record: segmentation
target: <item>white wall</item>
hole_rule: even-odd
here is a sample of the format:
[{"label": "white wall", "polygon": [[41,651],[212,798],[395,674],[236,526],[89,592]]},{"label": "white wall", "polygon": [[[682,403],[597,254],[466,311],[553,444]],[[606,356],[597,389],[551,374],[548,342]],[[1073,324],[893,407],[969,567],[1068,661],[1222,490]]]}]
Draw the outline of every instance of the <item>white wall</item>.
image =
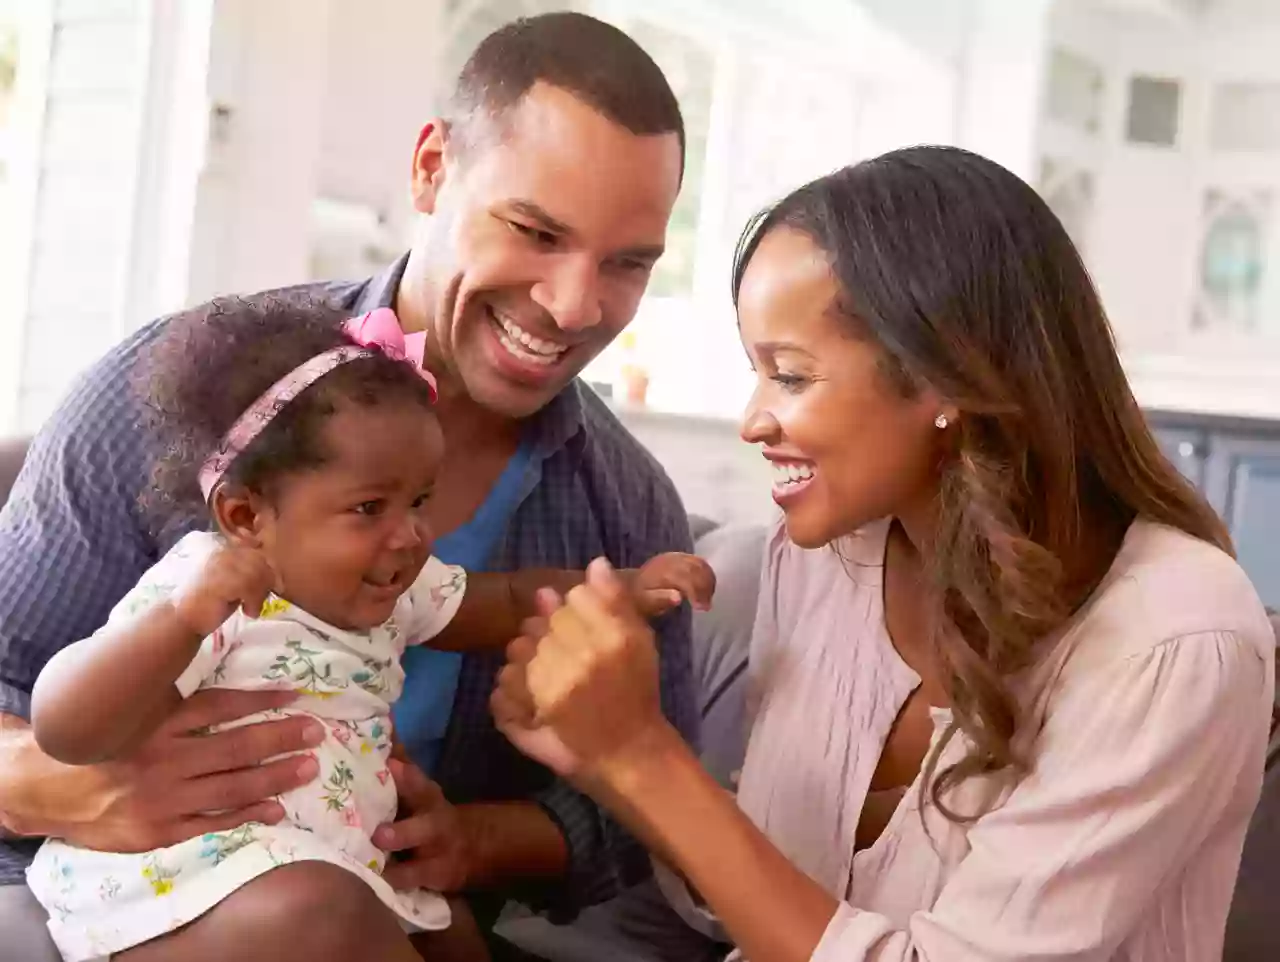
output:
[{"label": "white wall", "polygon": [[[660,25],[701,37],[717,58],[717,76],[699,229],[697,275],[692,299],[644,302],[636,325],[637,353],[650,370],[650,403],[663,410],[736,417],[749,395],[752,379],[739,343],[728,292],[732,254],[741,231],[751,214],[802,183],[860,159],[916,143],[958,143],[995,157],[1025,176],[1034,156],[1039,81],[1047,7],[1043,0],[963,0],[940,14],[929,0],[844,5],[820,19],[807,4],[775,22],[789,24],[790,33],[771,40],[761,28],[765,5],[757,2],[730,11],[727,2],[701,6],[699,17],[682,16],[666,0],[644,5],[613,4]],[[617,368],[619,351],[607,353],[591,371],[604,380]],[[988,106],[994,90],[1019,92],[994,117]],[[705,19],[716,25],[710,37]]]},{"label": "white wall", "polygon": [[[1140,400],[1151,406],[1280,417],[1280,303],[1273,302],[1268,328],[1251,335],[1217,330],[1201,332],[1192,329],[1191,314],[1198,286],[1204,195],[1210,187],[1269,187],[1280,200],[1280,156],[1225,155],[1211,151],[1208,144],[1209,104],[1213,84],[1225,80],[1280,81],[1280,9],[1254,0],[1219,0],[1202,18],[1126,11],[1103,5],[1064,0],[1058,3],[1051,20],[1052,43],[1098,62],[1105,72],[1103,123],[1093,143],[1044,123],[1041,146],[1047,155],[1072,156],[1095,172],[1095,200],[1084,246],[1087,261],[1099,287]],[[1129,80],[1135,74],[1183,81],[1179,144],[1172,148],[1127,143],[1125,133]],[[1280,269],[1280,210],[1273,225],[1268,269],[1273,278]]]},{"label": "white wall", "polygon": [[412,154],[418,132],[435,111],[441,82],[437,69],[442,59],[439,46],[444,4],[436,2],[405,3],[401,0],[334,0],[330,19],[328,60],[325,73],[317,188],[320,196],[371,206],[385,218],[390,234],[407,236],[410,213],[408,186]]},{"label": "white wall", "polygon": [[207,86],[211,109],[216,111],[199,186],[194,223],[188,300],[197,301],[221,293],[256,290],[296,283],[305,277],[309,246],[309,215],[319,182],[324,92],[326,85],[332,0],[219,0],[213,25]]},{"label": "white wall", "polygon": [[624,424],[662,463],[678,489],[687,511],[722,523],[735,522],[758,523],[769,519],[777,510],[771,499],[772,470],[756,446],[747,444],[740,439],[738,421],[727,418],[673,415],[647,410],[630,410],[622,407],[618,412]]},{"label": "white wall", "polygon": [[149,65],[150,8],[148,0],[105,0],[101,3],[63,2],[54,7],[27,8],[34,26],[24,37],[19,68],[23,102],[20,134],[26,145],[26,160],[15,173],[15,189],[23,206],[9,229],[26,241],[17,252],[12,285],[18,294],[9,306],[4,333],[9,363],[0,387],[6,396],[0,406],[0,431],[28,430],[38,424],[58,400],[70,377],[113,343],[123,330],[147,72]]}]

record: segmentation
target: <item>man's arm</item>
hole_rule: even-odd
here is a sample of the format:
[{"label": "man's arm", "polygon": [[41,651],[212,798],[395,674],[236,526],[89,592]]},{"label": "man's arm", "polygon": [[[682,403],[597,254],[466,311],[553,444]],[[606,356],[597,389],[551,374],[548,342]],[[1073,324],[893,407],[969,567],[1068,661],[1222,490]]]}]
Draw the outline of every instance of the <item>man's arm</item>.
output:
[{"label": "man's arm", "polygon": [[[555,569],[522,569],[514,572],[478,572],[467,575],[466,593],[453,619],[427,642],[431,647],[446,651],[503,650],[522,630],[522,624],[537,613],[537,598],[542,589],[549,589],[562,597],[584,581],[584,572]],[[665,553],[645,566],[616,571],[631,593],[639,610],[648,617],[657,617],[671,610],[684,600],[704,608],[709,605],[715,582],[714,573],[703,561],[690,555]]]},{"label": "man's arm", "polygon": [[138,408],[129,391],[127,373],[132,345],[126,344],[106,357],[80,379],[31,444],[24,465],[0,517],[0,714],[8,716],[0,740],[0,823],[31,833],[29,803],[37,786],[47,786],[50,799],[62,795],[63,778],[77,784],[84,797],[83,773],[60,766],[38,753],[26,724],[30,714],[30,694],[42,666],[58,651],[75,640],[91,635],[106,619],[111,608],[147,568],[155,552],[136,500],[148,472]]},{"label": "man's arm", "polygon": [[133,357],[159,327],[152,326],[117,348],[82,377],[33,441],[25,465],[0,516],[0,823],[9,834],[62,836],[83,845],[113,851],[142,851],[254,820],[277,821],[283,813],[271,798],[316,777],[313,758],[280,756],[318,744],[325,734],[318,724],[310,732],[304,718],[290,718],[240,727],[206,737],[191,733],[287,703],[288,693],[220,691],[199,694],[187,701],[132,757],[105,765],[76,767],[60,764],[40,752],[28,727],[31,691],[42,668],[58,650],[95,632],[159,554],[137,500],[151,467],[139,410],[128,381]]},{"label": "man's arm", "polygon": [[[426,887],[444,891],[495,890],[549,912],[555,921],[569,921],[581,908],[607,899],[651,874],[647,851],[590,800],[563,781],[553,781],[530,801],[449,805],[439,787],[401,757],[391,765],[405,811],[401,820],[377,830],[373,842],[386,850],[410,852],[410,859],[390,863],[386,877],[399,887]],[[637,567],[650,557],[669,551],[691,552],[692,544],[683,508],[670,482],[650,475],[647,499],[631,506],[627,536],[617,538],[614,562]],[[656,626],[662,648],[663,708],[687,739],[695,740],[698,719],[690,661],[690,612],[685,605],[661,619]]]},{"label": "man's arm", "polygon": [[[562,884],[541,890],[536,903],[558,919],[569,919],[581,908],[607,900],[623,889],[641,882],[652,873],[648,852],[633,836],[594,802],[564,781],[557,780],[534,799],[561,831],[567,852],[567,863]],[[692,663],[692,618],[689,605],[682,605],[653,624],[659,645],[662,712],[689,744],[697,748],[700,721]],[[656,554],[673,551],[691,553],[693,546],[686,513],[677,491],[665,474],[644,473],[649,497],[637,513],[626,542],[626,555],[612,559],[619,567],[637,567]]]},{"label": "man's arm", "polygon": [[7,837],[56,835],[85,847],[104,851],[135,852],[168,846],[205,833],[228,830],[251,820],[274,824],[284,815],[274,797],[313,781],[318,770],[313,756],[294,754],[322,743],[326,731],[318,722],[296,715],[205,734],[208,728],[289,704],[294,693],[212,690],[187,699],[146,743],[128,759],[94,766],[64,766],[41,752],[24,720],[0,714],[0,821]]},{"label": "man's arm", "polygon": [[84,784],[76,784],[78,774],[82,783],[84,773],[59,764],[44,756],[36,746],[26,720],[10,714],[0,713],[0,773],[4,773],[4,794],[0,796],[0,837],[11,838],[41,836],[49,832],[49,824],[37,814],[45,807],[36,803],[35,785],[47,789],[52,797],[73,800],[85,798]]}]

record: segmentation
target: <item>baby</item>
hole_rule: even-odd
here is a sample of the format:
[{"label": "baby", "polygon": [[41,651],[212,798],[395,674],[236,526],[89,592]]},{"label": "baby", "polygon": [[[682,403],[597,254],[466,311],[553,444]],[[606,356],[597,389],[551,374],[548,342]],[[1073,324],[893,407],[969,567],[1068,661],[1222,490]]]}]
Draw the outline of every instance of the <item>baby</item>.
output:
[{"label": "baby", "polygon": [[[371,833],[397,815],[397,794],[386,763],[391,751],[390,709],[404,686],[400,658],[407,644],[456,650],[501,649],[535,610],[534,595],[545,585],[564,591],[582,579],[578,572],[468,573],[434,559],[426,509],[445,449],[433,407],[436,385],[422,366],[422,338],[406,337],[388,308],[347,321],[273,300],[255,300],[171,321],[141,361],[151,407],[170,445],[156,473],[156,494],[172,504],[198,503],[213,529],[184,536],[116,607],[103,629],[52,658],[34,687],[32,717],[35,739],[47,754],[69,764],[99,763],[126,756],[161,725],[182,699],[203,688],[289,689],[300,696],[285,712],[321,719],[328,736],[315,751],[320,773],[316,781],[279,798],[287,816],[277,825],[251,823],[140,854],[90,851],[56,839],[45,843],[28,873],[29,886],[50,914],[50,930],[65,960],[80,962],[173,936],[240,888],[278,867],[305,861],[330,863],[360,877],[407,929],[435,930],[450,924],[448,904],[435,892],[394,890],[382,877],[386,855],[371,843]],[[626,574],[639,609],[654,617],[688,599],[705,607],[715,586],[709,566],[691,555],[665,554]]]}]

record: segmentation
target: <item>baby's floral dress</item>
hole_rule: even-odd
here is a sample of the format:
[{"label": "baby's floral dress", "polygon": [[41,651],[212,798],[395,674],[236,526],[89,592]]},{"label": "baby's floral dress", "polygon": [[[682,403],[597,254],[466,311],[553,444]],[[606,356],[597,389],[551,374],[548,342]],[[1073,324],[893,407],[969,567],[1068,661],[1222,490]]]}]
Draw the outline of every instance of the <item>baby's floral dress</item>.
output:
[{"label": "baby's floral dress", "polygon": [[[425,890],[397,892],[381,877],[387,856],[370,842],[371,832],[397,815],[397,795],[387,764],[391,748],[390,706],[400,695],[405,677],[399,661],[406,644],[424,643],[441,631],[455,615],[465,592],[465,572],[432,558],[397,604],[391,620],[365,633],[337,629],[273,594],[255,620],[238,611],[204,643],[176,684],[183,697],[207,688],[297,691],[301,697],[287,708],[250,716],[234,725],[299,714],[317,718],[328,730],[324,742],[313,750],[321,771],[316,781],[279,797],[287,816],[277,825],[247,823],[229,831],[206,834],[162,849],[136,854],[96,852],[53,838],[43,845],[27,874],[29,887],[49,913],[51,934],[66,962],[97,960],[158,937],[196,919],[246,883],[279,866],[307,860],[334,863],[361,877],[409,929],[442,929],[449,924],[450,912],[442,896]],[[219,544],[217,535],[200,532],[185,536],[114,609],[104,631],[109,631],[172,596],[194,576]]]}]

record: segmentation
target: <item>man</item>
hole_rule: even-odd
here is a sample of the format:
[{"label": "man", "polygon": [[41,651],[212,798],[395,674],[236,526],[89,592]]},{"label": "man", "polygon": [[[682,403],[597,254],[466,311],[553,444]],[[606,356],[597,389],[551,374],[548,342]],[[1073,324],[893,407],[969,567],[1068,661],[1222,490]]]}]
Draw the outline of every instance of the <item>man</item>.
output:
[{"label": "man", "polygon": [[[583,15],[563,13],[517,21],[485,39],[463,69],[444,116],[424,126],[414,152],[411,191],[417,217],[411,252],[384,274],[356,284],[323,284],[294,291],[320,295],[352,313],[393,305],[406,331],[427,331],[426,363],[440,382],[439,414],[449,450],[429,510],[442,559],[474,568],[581,567],[598,554],[627,567],[665,550],[691,550],[686,519],[675,490],[652,458],[575,377],[633,318],[664,237],[682,174],[684,139],[678,104],[657,66],[624,33]],[[272,796],[311,780],[315,767],[301,755],[259,764],[308,747],[304,720],[289,719],[196,738],[193,732],[264,708],[263,693],[215,692],[196,696],[132,759],[94,767],[69,769],[40,754],[26,726],[30,690],[41,667],[60,648],[92,633],[141,574],[196,520],[147,517],[138,503],[155,453],[139,423],[139,404],[127,387],[130,364],[163,320],[116,348],[82,379],[33,443],[26,468],[0,521],[0,819],[10,838],[0,852],[0,931],[20,939],[18,916],[40,918],[17,887],[34,838],[51,834],[107,850],[149,850],[200,833],[282,816]],[[432,769],[440,787],[416,771],[399,787],[408,816],[374,838],[407,858],[390,869],[396,884],[459,892],[490,891],[568,916],[648,874],[646,853],[584,797],[518,757],[493,728],[486,704],[502,657],[413,652],[406,659],[407,685],[397,712],[397,728],[413,760]],[[686,610],[662,623],[664,710],[689,738],[696,726]],[[432,717],[433,692],[457,679],[451,717]]]}]

